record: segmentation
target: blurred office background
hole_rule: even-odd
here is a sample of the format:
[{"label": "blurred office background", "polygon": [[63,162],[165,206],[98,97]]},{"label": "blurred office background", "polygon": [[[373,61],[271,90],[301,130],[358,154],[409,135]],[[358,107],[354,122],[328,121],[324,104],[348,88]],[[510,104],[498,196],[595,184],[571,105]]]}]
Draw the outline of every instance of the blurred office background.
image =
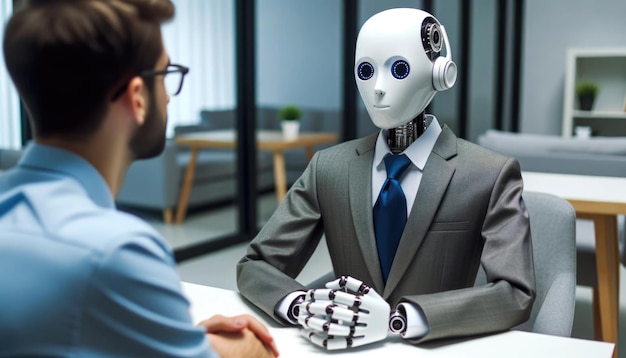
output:
[{"label": "blurred office background", "polygon": [[[227,124],[242,141],[230,155],[233,161],[232,196],[192,206],[183,224],[164,224],[160,210],[123,205],[119,207],[143,217],[155,225],[168,239],[176,251],[183,279],[234,289],[234,265],[243,253],[245,245],[269,217],[277,205],[272,186],[259,188],[256,169],[262,167],[264,158],[258,154],[251,140],[256,130],[267,126],[264,109],[275,109],[286,104],[297,104],[312,121],[325,121],[324,130],[333,129],[342,141],[362,136],[375,131],[363,107],[353,80],[354,45],[359,28],[370,15],[391,7],[416,7],[432,12],[446,27],[459,74],[455,87],[436,96],[428,110],[462,137],[474,141],[489,128],[517,132],[561,135],[566,52],[570,47],[626,47],[626,23],[621,15],[626,13],[626,3],[622,0],[514,0],[510,1],[490,0],[393,0],[174,0],[177,11],[176,20],[163,26],[164,41],[172,62],[191,67],[181,94],[170,101],[168,137],[173,139],[178,129],[211,124],[211,114],[227,115]],[[26,114],[2,64],[0,71],[0,148],[19,150],[31,137]],[[591,338],[593,329],[590,308],[591,290],[580,286],[574,335]],[[328,261],[322,246],[303,274],[307,278],[326,271]],[[14,0],[0,0],[0,18],[4,23],[14,9]],[[184,171],[184,160],[182,154],[172,170]],[[145,177],[147,183],[155,178]]]}]

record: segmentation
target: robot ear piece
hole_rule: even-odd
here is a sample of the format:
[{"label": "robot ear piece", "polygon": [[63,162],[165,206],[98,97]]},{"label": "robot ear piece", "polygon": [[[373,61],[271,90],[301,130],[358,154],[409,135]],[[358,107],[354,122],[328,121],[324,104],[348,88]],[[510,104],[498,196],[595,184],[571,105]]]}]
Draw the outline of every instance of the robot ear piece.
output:
[{"label": "robot ear piece", "polygon": [[456,64],[452,61],[445,57],[438,57],[433,65],[433,85],[434,89],[438,91],[442,91],[446,90],[450,88],[455,84],[457,75],[457,71]]},{"label": "robot ear piece", "polygon": [[452,56],[447,34],[444,27],[440,26],[446,49],[446,57],[438,57],[433,64],[433,88],[438,91],[443,91],[449,89],[455,84],[457,76],[457,68],[455,63],[451,60]]}]

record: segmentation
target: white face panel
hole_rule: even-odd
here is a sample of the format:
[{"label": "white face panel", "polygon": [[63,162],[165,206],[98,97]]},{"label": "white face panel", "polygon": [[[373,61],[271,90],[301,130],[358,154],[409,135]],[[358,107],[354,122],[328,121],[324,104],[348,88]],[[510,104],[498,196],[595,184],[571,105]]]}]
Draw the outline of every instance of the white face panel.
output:
[{"label": "white face panel", "polygon": [[433,63],[427,54],[422,43],[422,25],[425,19],[432,16],[424,11],[413,9],[390,9],[377,14],[367,20],[361,29],[357,41],[355,59],[355,77],[361,97],[373,122],[377,127],[387,129],[394,128],[407,123],[423,111],[433,98],[436,92],[432,85]]}]

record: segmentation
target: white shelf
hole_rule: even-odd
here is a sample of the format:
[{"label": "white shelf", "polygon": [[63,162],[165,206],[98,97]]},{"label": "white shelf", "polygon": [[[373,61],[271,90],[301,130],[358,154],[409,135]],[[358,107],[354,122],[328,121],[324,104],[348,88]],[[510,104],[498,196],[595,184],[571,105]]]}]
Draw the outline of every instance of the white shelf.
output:
[{"label": "white shelf", "polygon": [[[566,137],[572,137],[574,128],[578,125],[591,126],[593,131],[602,135],[613,135],[626,136],[626,124],[619,119],[626,119],[625,107],[626,95],[626,47],[606,47],[602,48],[571,48],[567,50],[563,106],[562,135]],[[595,82],[599,87],[599,91],[594,103],[593,111],[580,111],[575,93],[575,88],[577,84],[584,81]]]}]

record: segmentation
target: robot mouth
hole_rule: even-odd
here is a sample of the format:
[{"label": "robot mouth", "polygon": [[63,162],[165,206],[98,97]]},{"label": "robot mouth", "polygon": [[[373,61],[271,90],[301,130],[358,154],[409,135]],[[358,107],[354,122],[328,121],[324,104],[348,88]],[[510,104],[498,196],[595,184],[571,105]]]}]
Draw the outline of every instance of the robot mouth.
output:
[{"label": "robot mouth", "polygon": [[381,109],[385,109],[391,107],[388,105],[373,105],[374,108]]}]

